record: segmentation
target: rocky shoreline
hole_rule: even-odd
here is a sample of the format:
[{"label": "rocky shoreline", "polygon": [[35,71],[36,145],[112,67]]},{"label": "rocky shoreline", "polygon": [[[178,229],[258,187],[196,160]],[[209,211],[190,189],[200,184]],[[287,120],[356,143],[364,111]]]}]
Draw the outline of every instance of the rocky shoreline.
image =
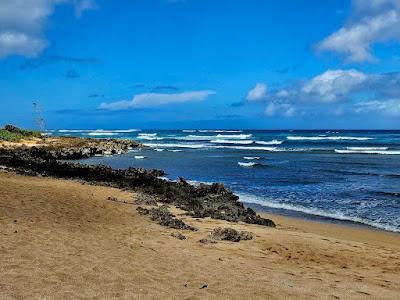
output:
[{"label": "rocky shoreline", "polygon": [[263,218],[257,215],[254,210],[247,208],[239,201],[239,197],[235,195],[222,184],[216,183],[211,185],[201,184],[195,187],[191,185],[181,178],[176,182],[168,181],[159,177],[165,175],[164,171],[156,170],[147,170],[140,168],[129,168],[125,170],[115,169],[101,165],[87,165],[73,162],[69,162],[65,160],[80,159],[96,155],[104,155],[122,153],[134,148],[141,147],[140,143],[129,140],[106,140],[71,138],[52,138],[51,142],[44,142],[42,146],[24,147],[9,146],[0,148],[0,166],[11,169],[18,173],[36,176],[45,176],[70,179],[77,179],[87,183],[104,185],[139,192],[143,195],[144,205],[157,202],[169,205],[173,205],[187,212],[187,214],[197,218],[209,217],[232,222],[242,222],[266,226],[275,227],[275,223],[268,219]]}]

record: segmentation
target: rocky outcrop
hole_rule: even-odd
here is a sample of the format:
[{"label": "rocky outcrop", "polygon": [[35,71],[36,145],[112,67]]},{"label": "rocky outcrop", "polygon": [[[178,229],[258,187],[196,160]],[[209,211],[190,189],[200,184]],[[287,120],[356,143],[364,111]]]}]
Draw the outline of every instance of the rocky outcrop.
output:
[{"label": "rocky outcrop", "polygon": [[250,240],[253,238],[253,234],[251,232],[245,231],[240,231],[240,232],[232,228],[226,228],[218,227],[213,230],[213,231],[210,236],[212,239],[217,240],[223,240],[235,242],[239,242],[241,240]]},{"label": "rocky outcrop", "polygon": [[24,152],[32,156],[47,159],[69,160],[86,158],[97,155],[106,155],[121,154],[126,152],[131,149],[136,148],[141,146],[141,144],[133,140],[105,139],[100,140],[83,138],[69,137],[63,137],[61,138],[54,138],[48,139],[43,143],[33,147],[21,147],[20,149]]},{"label": "rocky outcrop", "polygon": [[174,205],[183,210],[193,217],[200,218],[209,217],[234,222],[240,222],[275,227],[274,222],[259,216],[251,209],[246,207],[239,201],[239,197],[234,194],[222,184],[216,183],[211,185],[201,184],[196,187],[187,183],[182,177],[177,183],[158,178],[166,174],[161,170],[146,170],[141,168],[115,169],[101,165],[88,165],[63,161],[68,158],[80,158],[84,156],[97,154],[106,151],[118,151],[115,149],[127,149],[137,142],[115,140],[111,141],[103,140],[94,140],[81,144],[81,140],[72,147],[68,148],[36,147],[26,148],[22,147],[16,149],[0,148],[0,165],[11,168],[20,173],[25,174],[78,179],[89,183],[106,185],[144,193],[146,199],[137,199],[144,205],[153,205],[157,202]]},{"label": "rocky outcrop", "polygon": [[156,221],[159,224],[170,228],[197,231],[197,229],[186,224],[181,220],[180,219],[176,219],[174,215],[170,213],[166,206],[164,205],[160,207],[148,209],[140,207],[137,208],[138,213],[144,215],[150,215],[152,221]]}]

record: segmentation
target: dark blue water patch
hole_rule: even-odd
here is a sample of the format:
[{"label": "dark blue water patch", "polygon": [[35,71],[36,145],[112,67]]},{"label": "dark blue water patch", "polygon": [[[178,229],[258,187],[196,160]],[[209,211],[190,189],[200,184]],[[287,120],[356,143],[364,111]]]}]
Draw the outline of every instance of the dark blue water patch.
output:
[{"label": "dark blue water patch", "polygon": [[374,194],[387,196],[391,197],[400,198],[400,192],[396,192],[384,191],[373,191]]}]

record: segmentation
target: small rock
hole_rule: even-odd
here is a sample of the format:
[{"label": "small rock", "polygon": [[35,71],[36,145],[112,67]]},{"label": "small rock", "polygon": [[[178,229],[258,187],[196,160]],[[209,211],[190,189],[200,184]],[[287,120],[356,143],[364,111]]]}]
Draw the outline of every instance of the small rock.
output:
[{"label": "small rock", "polygon": [[198,241],[201,243],[204,244],[216,244],[217,242],[213,240],[205,238],[202,239]]},{"label": "small rock", "polygon": [[213,231],[210,236],[212,239],[219,240],[225,240],[229,241],[238,242],[241,240],[250,240],[254,237],[253,236],[251,232],[244,231],[240,232],[232,228],[226,228],[218,227],[213,230]]},{"label": "small rock", "polygon": [[203,289],[208,287],[208,285],[206,284],[204,285],[199,289]]},{"label": "small rock", "polygon": [[185,236],[182,234],[177,232],[175,233],[171,233],[171,236],[176,238],[180,240],[186,240],[186,236]]}]

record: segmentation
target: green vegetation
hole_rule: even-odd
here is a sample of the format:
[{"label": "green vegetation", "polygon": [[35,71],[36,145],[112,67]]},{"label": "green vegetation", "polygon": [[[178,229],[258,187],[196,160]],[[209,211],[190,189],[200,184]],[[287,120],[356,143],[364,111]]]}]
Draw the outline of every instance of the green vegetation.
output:
[{"label": "green vegetation", "polygon": [[37,138],[41,138],[42,136],[40,132],[39,131],[35,131],[25,130],[19,128],[12,125],[7,125],[2,129],[0,129],[0,140],[8,141],[12,142],[19,141],[23,139],[32,138],[36,137]]}]

